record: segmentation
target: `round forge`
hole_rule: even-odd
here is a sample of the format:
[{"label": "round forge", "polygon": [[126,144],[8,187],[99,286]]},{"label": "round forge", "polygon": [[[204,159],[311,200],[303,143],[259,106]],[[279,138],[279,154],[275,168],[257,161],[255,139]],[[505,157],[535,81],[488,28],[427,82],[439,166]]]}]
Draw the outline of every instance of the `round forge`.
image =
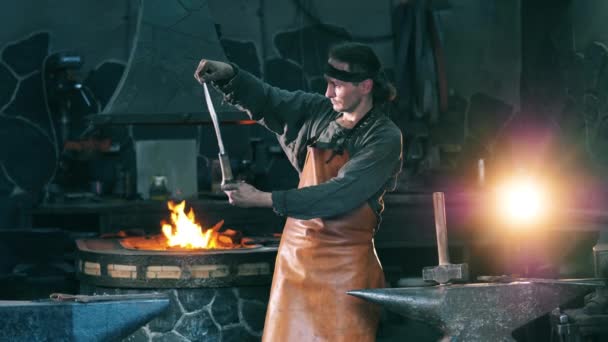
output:
[{"label": "round forge", "polygon": [[109,287],[142,288],[188,288],[266,285],[271,282],[277,248],[258,245],[241,248],[204,250],[200,249],[189,250],[183,249],[152,250],[125,248],[125,243],[120,239],[77,239],[77,272],[79,280],[90,285]]}]

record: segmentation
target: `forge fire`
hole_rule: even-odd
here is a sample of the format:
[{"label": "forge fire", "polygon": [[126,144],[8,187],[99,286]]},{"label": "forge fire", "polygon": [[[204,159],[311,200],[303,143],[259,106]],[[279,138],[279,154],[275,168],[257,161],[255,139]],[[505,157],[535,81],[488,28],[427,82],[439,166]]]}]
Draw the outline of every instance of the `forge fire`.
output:
[{"label": "forge fire", "polygon": [[211,227],[205,228],[197,220],[193,209],[191,208],[186,214],[186,202],[175,203],[171,201],[166,203],[170,213],[170,222],[162,221],[161,224],[163,234],[143,237],[130,237],[122,239],[121,243],[125,248],[132,249],[159,250],[184,250],[207,249],[223,249],[246,248],[253,247],[250,243],[250,239],[243,238],[241,233],[232,229],[226,228],[222,229],[224,225],[224,220],[221,220]]}]

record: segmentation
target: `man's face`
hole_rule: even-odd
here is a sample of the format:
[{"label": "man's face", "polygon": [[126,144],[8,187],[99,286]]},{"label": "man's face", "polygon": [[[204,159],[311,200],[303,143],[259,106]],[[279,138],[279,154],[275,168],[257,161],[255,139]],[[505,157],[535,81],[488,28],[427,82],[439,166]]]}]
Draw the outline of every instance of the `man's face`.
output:
[{"label": "man's face", "polygon": [[[327,83],[327,87],[325,96],[331,100],[333,108],[336,112],[352,112],[360,105],[364,93],[361,88],[360,84],[356,84],[339,80],[331,77],[325,76]],[[335,68],[340,70],[349,71],[348,64],[330,58],[328,62],[330,64]]]}]

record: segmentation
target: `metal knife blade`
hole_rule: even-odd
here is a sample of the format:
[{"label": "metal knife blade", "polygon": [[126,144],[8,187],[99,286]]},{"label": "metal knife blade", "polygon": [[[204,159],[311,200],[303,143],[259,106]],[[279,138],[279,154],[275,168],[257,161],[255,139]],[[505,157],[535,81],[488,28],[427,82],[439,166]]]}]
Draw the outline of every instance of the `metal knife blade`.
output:
[{"label": "metal knife blade", "polygon": [[229,183],[234,181],[229,158],[225,151],[220,129],[219,124],[218,117],[211,99],[208,88],[206,83],[203,83],[203,87],[205,96],[206,104],[212,120],[218,143],[219,151],[218,156],[220,164],[222,176],[222,185]]}]

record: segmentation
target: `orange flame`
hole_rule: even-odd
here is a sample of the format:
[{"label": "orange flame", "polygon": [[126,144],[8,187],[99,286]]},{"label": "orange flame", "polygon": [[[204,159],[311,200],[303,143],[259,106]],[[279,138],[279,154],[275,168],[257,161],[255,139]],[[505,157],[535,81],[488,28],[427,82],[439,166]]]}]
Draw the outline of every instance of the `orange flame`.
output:
[{"label": "orange flame", "polygon": [[185,205],[185,200],[178,204],[168,201],[168,207],[171,212],[171,224],[163,222],[162,227],[162,231],[166,238],[168,246],[177,246],[185,248],[204,248],[208,249],[219,248],[223,248],[217,243],[220,237],[219,230],[224,223],[223,219],[211,228],[207,229],[203,232],[201,225],[196,222],[194,212],[191,207],[187,215],[184,211]]}]

